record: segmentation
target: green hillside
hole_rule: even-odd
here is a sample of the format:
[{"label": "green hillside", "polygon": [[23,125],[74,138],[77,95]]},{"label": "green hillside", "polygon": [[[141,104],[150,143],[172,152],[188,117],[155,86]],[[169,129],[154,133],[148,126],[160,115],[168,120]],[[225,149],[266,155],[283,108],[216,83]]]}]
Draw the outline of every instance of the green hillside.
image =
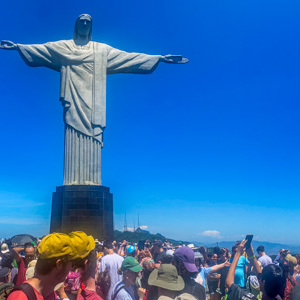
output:
[{"label": "green hillside", "polygon": [[[139,228],[137,230],[133,232],[129,231],[122,232],[117,230],[114,231],[114,238],[117,242],[121,242],[124,240],[128,241],[132,243],[137,243],[138,241],[142,241],[149,240],[150,242],[154,242],[155,240],[168,241],[174,245],[179,245],[179,241],[173,240],[174,239],[169,239],[158,233],[156,234],[152,234],[148,231],[143,230]],[[181,241],[185,244],[189,244],[189,242],[185,241]]]}]

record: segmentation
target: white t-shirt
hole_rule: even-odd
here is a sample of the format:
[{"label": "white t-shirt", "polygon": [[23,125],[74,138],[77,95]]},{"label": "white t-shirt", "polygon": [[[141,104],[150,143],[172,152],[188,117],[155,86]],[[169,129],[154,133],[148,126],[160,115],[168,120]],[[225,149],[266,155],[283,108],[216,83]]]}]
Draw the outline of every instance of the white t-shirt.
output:
[{"label": "white t-shirt", "polygon": [[272,260],[268,255],[264,255],[260,257],[259,257],[258,261],[261,263],[263,268],[270,264],[272,264]]},{"label": "white t-shirt", "polygon": [[99,273],[100,272],[104,272],[107,267],[109,269],[109,273],[111,280],[111,284],[110,288],[108,292],[107,299],[111,300],[111,297],[112,291],[116,283],[122,280],[123,276],[118,274],[117,272],[118,270],[121,266],[124,259],[119,255],[115,253],[113,254],[108,254],[103,257],[100,263]]}]

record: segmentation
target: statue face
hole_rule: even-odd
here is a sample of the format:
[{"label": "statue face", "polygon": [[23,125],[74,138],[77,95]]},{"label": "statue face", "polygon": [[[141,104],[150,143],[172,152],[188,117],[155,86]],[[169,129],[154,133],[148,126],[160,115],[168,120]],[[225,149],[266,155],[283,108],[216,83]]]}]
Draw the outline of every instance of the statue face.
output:
[{"label": "statue face", "polygon": [[91,20],[86,16],[82,16],[78,21],[77,26],[77,30],[79,35],[83,37],[87,37],[89,35],[91,28]]}]

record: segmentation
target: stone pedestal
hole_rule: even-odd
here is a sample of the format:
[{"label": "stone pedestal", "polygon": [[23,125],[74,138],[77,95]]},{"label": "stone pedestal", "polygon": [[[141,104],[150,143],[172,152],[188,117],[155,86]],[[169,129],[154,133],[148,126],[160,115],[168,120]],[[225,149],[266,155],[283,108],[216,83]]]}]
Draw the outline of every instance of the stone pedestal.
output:
[{"label": "stone pedestal", "polygon": [[83,185],[68,185],[56,187],[56,192],[53,192],[51,217],[50,232],[59,232],[68,233],[72,231],[83,231],[89,235],[99,239],[113,239],[113,196],[108,187],[103,186]]}]

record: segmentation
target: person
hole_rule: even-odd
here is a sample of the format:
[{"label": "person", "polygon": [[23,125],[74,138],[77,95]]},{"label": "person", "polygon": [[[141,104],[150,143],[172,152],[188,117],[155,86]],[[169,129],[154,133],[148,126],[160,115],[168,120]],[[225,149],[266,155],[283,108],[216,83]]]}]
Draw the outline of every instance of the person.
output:
[{"label": "person", "polygon": [[149,289],[148,279],[151,273],[155,268],[155,263],[153,259],[149,257],[146,257],[141,260],[140,264],[142,268],[141,274],[141,278],[139,279],[138,277],[137,282],[138,286],[144,289],[145,289],[145,294],[146,300],[148,295]]},{"label": "person", "polygon": [[297,284],[297,283],[293,275],[294,275],[294,268],[297,264],[297,259],[289,254],[288,254],[284,260],[281,260],[279,265],[283,271],[284,276],[286,284],[284,292],[284,295],[283,300],[289,300],[291,296],[291,293],[293,289]]},{"label": "person", "polygon": [[182,246],[177,249],[174,253],[174,258],[173,263],[177,270],[179,275],[183,278],[185,285],[184,290],[183,288],[182,293],[186,293],[190,294],[194,296],[199,300],[205,300],[206,298],[205,289],[202,285],[195,281],[198,274],[198,270],[195,264],[195,256],[194,251],[190,248],[186,246]]},{"label": "person", "polygon": [[71,233],[70,234],[72,245],[74,250],[73,261],[73,265],[79,269],[80,275],[81,288],[77,296],[77,300],[103,300],[103,298],[98,295],[96,291],[96,283],[95,279],[97,264],[97,260],[95,248],[95,242],[92,236],[87,236],[84,232],[80,231],[76,231]]},{"label": "person", "polygon": [[158,269],[163,259],[166,255],[166,253],[163,248],[163,242],[159,240],[153,243],[153,258],[155,262],[155,267]]},{"label": "person", "polygon": [[96,288],[97,294],[105,300],[110,300],[112,299],[108,299],[108,292],[111,286],[111,279],[109,274],[109,270],[107,267],[104,272],[99,273],[99,274],[97,277],[96,284]]},{"label": "person", "polygon": [[[217,271],[214,272],[210,271],[208,275],[207,282],[209,292],[209,296],[211,300],[219,300],[220,296],[217,292],[217,290],[219,286],[219,282],[221,275],[217,273]],[[212,268],[217,266],[218,256],[216,252],[215,254],[215,251],[212,255],[212,256],[208,263],[209,263],[209,267]],[[216,247],[218,253],[219,248],[215,246],[214,250],[214,252]]]},{"label": "person", "polygon": [[143,300],[145,294],[145,290],[140,287],[137,291],[135,285],[138,275],[142,268],[136,259],[128,255],[123,261],[121,267],[121,271],[123,275],[123,279],[117,283],[115,285],[113,289],[112,296],[108,299],[115,300],[136,300],[136,294],[138,294],[138,299]]},{"label": "person", "polygon": [[272,259],[267,255],[266,255],[264,246],[258,246],[256,252],[257,250],[258,256],[259,254],[259,258],[258,260],[261,264],[263,268],[270,264],[272,264]]},{"label": "person", "polygon": [[210,267],[199,267],[199,263],[197,263],[198,257],[199,256],[201,255],[200,252],[195,252],[195,256],[196,266],[198,266],[199,273],[196,278],[195,281],[199,283],[205,288],[206,288],[206,281],[205,283],[207,276],[211,273],[216,273],[222,269],[230,266],[230,264],[227,259],[224,263],[214,265]]},{"label": "person", "polygon": [[131,246],[128,246],[126,253],[127,251],[127,256],[129,256],[136,257],[137,253],[136,249],[133,245],[129,245]]},{"label": "person", "polygon": [[244,240],[237,246],[234,257],[229,270],[226,280],[226,285],[228,289],[227,300],[252,300],[257,299],[254,295],[245,289],[234,283],[235,277],[235,273],[238,262],[240,258],[246,250],[248,256],[254,266],[255,271],[259,280],[260,285],[260,289],[262,292],[262,299],[267,300],[277,299],[278,300],[282,299],[283,294],[285,286],[285,282],[282,270],[279,266],[272,264],[265,267],[261,273],[261,268],[258,263],[251,244],[249,248],[245,249],[246,240]]},{"label": "person", "polygon": [[[148,280],[148,285],[158,287],[158,300],[165,300],[178,299],[177,295],[182,293],[181,292],[184,288],[185,284],[183,278],[177,273],[176,267],[170,264],[161,264],[159,269],[154,269],[151,273]],[[197,298],[192,297],[195,299]]]},{"label": "person", "polygon": [[[245,288],[246,284],[245,278],[246,270],[247,272],[246,268],[249,263],[249,261],[244,255],[240,255],[242,256],[239,256],[239,260],[237,265],[235,269],[235,276],[234,283],[238,285],[243,288]],[[234,257],[238,246],[236,246],[236,245],[232,247],[232,255],[231,260],[230,262],[232,263]]]},{"label": "person", "polygon": [[72,268],[72,260],[74,256],[74,250],[70,236],[60,233],[53,233],[44,237],[38,246],[37,250],[38,252],[38,257],[35,269],[35,274],[33,278],[31,278],[25,283],[15,287],[9,295],[7,299],[10,300],[26,300],[34,297],[30,296],[34,293],[37,300],[55,300],[56,298],[54,291],[56,285],[64,281],[67,275]]},{"label": "person", "polygon": [[[36,256],[35,247],[33,243],[26,243],[25,242],[24,247],[14,247],[12,250],[13,255],[15,260],[16,260],[18,268],[18,272],[14,280],[16,285],[18,285],[26,281],[26,271],[30,262],[36,259]],[[21,256],[20,252],[24,251],[25,257]]]},{"label": "person", "polygon": [[[124,52],[102,43],[92,42],[92,17],[87,14],[81,14],[76,21],[73,39],[46,43],[39,45],[27,45],[15,44],[9,41],[1,41],[0,49],[17,50],[26,64],[32,67],[44,66],[61,73],[60,100],[64,108],[65,138],[64,178],[63,185],[84,184],[101,185],[101,149],[103,145],[103,133],[106,126],[106,74],[124,73],[149,74],[155,70],[160,62],[180,64],[186,63],[189,61],[177,55],[150,55]],[[84,149],[82,152],[77,149]]]},{"label": "person", "polygon": [[10,269],[6,267],[2,267],[1,269],[0,267],[0,299],[5,299],[5,295],[6,295],[11,291],[14,286],[14,284],[10,282],[9,277],[10,273]]},{"label": "person", "polygon": [[107,241],[103,244],[103,246],[105,255],[102,258],[100,263],[99,272],[103,272],[107,269],[109,270],[109,274],[111,282],[110,288],[108,292],[107,297],[109,299],[111,299],[112,291],[116,283],[122,280],[122,275],[118,274],[118,270],[121,266],[123,261],[124,261],[124,258],[114,252],[114,248],[112,243]]},{"label": "person", "polygon": [[220,284],[219,289],[215,290],[221,294],[221,297],[225,297],[226,291],[226,287],[225,283],[226,279],[229,269],[230,265],[229,260],[230,259],[229,254],[229,249],[225,248],[221,248],[220,250],[220,254],[219,263],[226,263],[223,268],[222,268],[218,271],[221,276],[220,279]]},{"label": "person", "polygon": [[6,243],[2,243],[1,248],[1,253],[2,255],[7,253],[10,252],[9,249],[8,245]]}]

